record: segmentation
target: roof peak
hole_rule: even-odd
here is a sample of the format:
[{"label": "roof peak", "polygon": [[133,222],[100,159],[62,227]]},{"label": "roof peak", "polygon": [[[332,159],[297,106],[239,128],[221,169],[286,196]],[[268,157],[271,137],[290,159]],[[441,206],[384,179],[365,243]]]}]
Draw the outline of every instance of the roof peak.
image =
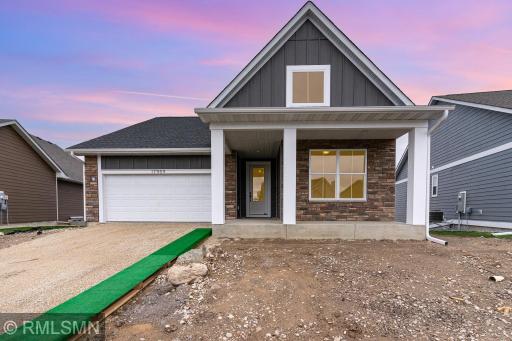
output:
[{"label": "roof peak", "polygon": [[307,1],[293,16],[260,51],[214,99],[207,107],[212,108],[223,107],[265,64],[308,19],[312,22],[315,27],[339,50],[368,78],[372,81],[376,87],[388,97],[390,101],[396,105],[415,105],[347,36],[311,1]]}]

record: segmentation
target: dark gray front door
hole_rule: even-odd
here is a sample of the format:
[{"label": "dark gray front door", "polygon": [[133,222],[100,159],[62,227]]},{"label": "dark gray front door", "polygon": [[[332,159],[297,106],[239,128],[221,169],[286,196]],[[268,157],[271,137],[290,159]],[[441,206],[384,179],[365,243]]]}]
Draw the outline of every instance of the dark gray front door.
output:
[{"label": "dark gray front door", "polygon": [[246,200],[247,206],[247,217],[271,217],[271,208],[270,178],[270,162],[247,162],[247,177],[246,188],[247,196]]}]

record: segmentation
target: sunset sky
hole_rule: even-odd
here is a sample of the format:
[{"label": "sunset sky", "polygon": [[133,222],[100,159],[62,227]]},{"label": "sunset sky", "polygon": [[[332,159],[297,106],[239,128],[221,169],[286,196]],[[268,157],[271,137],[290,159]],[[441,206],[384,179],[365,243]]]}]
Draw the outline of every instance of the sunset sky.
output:
[{"label": "sunset sky", "polygon": [[[193,115],[193,107],[204,107],[303,5],[304,1],[129,1],[31,1],[0,1],[0,118],[18,119],[31,133],[55,142],[64,147],[156,116]],[[426,1],[394,0],[346,0],[314,2],[417,104],[426,104],[432,95],[512,88],[512,1],[430,0]]]}]

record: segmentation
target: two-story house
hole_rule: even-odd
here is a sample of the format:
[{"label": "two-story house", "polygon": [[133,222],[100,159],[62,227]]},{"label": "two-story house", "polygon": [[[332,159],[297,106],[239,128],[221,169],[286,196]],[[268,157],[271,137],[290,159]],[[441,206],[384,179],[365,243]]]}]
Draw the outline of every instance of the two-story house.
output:
[{"label": "two-story house", "polygon": [[[512,177],[511,173],[512,157],[512,90],[455,94],[431,97],[430,106],[456,105],[447,120],[432,134],[431,142],[430,183],[430,210],[437,213],[437,219],[452,224],[461,224],[473,226],[497,228],[512,228]],[[408,152],[406,152],[397,166],[396,179],[396,204],[398,221],[406,222],[408,174]]]},{"label": "two-story house", "polygon": [[[87,221],[135,221],[210,222],[216,235],[297,238],[356,238],[425,239],[429,133],[443,120],[452,106],[417,106],[323,13],[311,2],[307,2],[206,108],[196,108],[197,117],[159,117],[70,147],[77,155],[85,155],[85,176]],[[408,133],[410,138],[407,224],[395,223],[395,138]]]}]

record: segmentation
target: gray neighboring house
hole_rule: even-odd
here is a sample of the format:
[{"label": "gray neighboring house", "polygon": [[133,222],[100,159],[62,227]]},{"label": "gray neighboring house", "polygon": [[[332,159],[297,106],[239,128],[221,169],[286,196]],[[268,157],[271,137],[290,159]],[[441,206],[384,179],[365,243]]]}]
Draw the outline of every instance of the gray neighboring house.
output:
[{"label": "gray neighboring house", "polygon": [[[455,109],[449,115],[447,119],[431,136],[430,191],[430,212],[442,212],[446,221],[452,223],[458,223],[459,215],[456,211],[459,192],[466,191],[466,214],[461,214],[463,224],[478,226],[504,228],[512,228],[512,90],[455,94],[431,97],[430,106],[455,105]],[[407,171],[408,155],[406,150],[396,168],[396,204],[398,221],[405,221],[404,212],[407,196],[406,186],[408,177]]]},{"label": "gray neighboring house", "polygon": [[[195,108],[196,117],[159,117],[70,147],[76,154],[85,156],[85,185],[87,222],[130,221],[210,222],[216,235],[297,238],[326,238],[425,239],[428,164],[423,157],[427,151],[430,122],[439,122],[453,106],[416,106],[332,21],[311,2],[307,2],[218,95],[206,108]],[[406,224],[395,223],[394,177],[395,173],[395,139],[408,132],[412,139],[410,173],[415,175],[408,188],[410,193]]]}]

